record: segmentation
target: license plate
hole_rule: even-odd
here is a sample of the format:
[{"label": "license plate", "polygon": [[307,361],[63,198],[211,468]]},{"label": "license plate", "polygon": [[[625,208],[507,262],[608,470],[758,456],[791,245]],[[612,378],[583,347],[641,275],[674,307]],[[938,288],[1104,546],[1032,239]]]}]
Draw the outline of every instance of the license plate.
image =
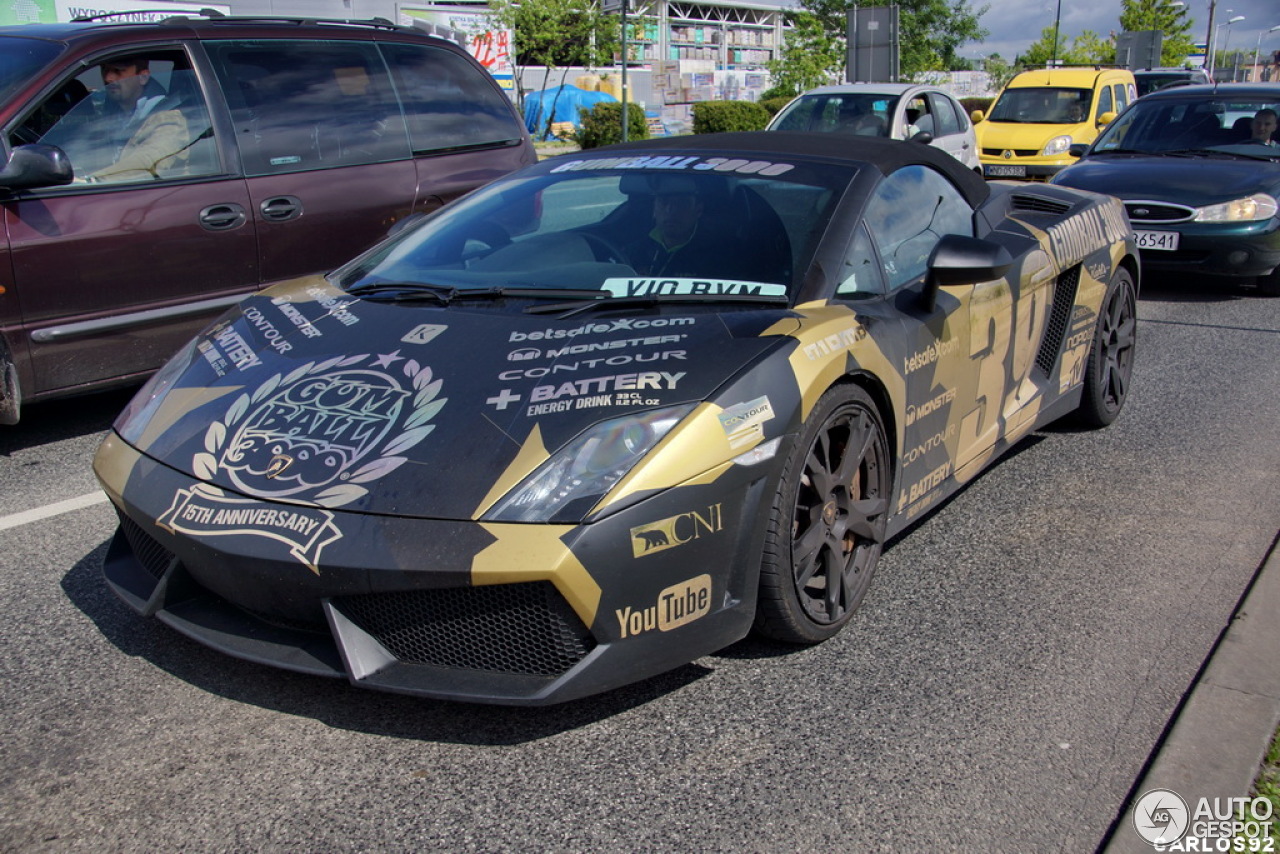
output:
[{"label": "license plate", "polygon": [[1140,249],[1172,251],[1178,248],[1180,234],[1176,232],[1148,231],[1135,231],[1137,245]]},{"label": "license plate", "polygon": [[995,177],[1025,177],[1026,173],[1025,165],[985,165],[986,176]]}]

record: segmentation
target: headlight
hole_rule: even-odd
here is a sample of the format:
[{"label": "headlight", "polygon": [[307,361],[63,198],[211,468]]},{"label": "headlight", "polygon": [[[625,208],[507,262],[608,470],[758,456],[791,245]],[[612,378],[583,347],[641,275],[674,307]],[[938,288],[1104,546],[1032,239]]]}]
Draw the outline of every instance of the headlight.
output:
[{"label": "headlight", "polygon": [[502,499],[483,517],[485,521],[512,522],[577,522],[678,423],[693,409],[692,405],[682,405],[625,416],[600,423],[584,432],[551,457]]},{"label": "headlight", "polygon": [[1192,220],[1198,222],[1249,222],[1266,220],[1276,215],[1278,207],[1276,198],[1264,193],[1258,193],[1249,197],[1228,202],[1199,208]]},{"label": "headlight", "polygon": [[1056,155],[1066,153],[1072,144],[1072,138],[1069,134],[1052,138],[1045,146],[1042,152],[1045,155]]},{"label": "headlight", "polygon": [[164,400],[174,384],[199,356],[197,349],[198,338],[190,341],[181,349],[158,371],[146,382],[116,419],[113,426],[125,441],[134,446],[138,445],[143,432],[154,413]]}]

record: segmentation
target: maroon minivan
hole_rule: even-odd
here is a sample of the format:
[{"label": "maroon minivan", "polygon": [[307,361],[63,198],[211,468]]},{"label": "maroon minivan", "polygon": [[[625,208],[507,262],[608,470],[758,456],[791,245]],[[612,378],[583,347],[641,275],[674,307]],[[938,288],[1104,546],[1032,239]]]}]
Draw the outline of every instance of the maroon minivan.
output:
[{"label": "maroon minivan", "polygon": [[416,29],[377,21],[175,17],[156,23],[85,22],[0,28],[0,121],[4,146],[0,183],[4,222],[0,282],[0,424],[16,424],[22,403],[136,381],[150,372],[225,307],[270,282],[326,270],[352,258],[409,215],[427,213],[489,181],[537,160],[530,139],[510,102],[489,74],[461,48]]}]

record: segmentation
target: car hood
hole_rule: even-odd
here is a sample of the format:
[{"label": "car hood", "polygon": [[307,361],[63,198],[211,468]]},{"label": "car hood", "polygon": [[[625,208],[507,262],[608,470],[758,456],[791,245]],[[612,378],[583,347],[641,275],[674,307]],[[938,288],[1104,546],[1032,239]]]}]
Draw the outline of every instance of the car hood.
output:
[{"label": "car hood", "polygon": [[[123,439],[145,455],[217,489],[270,500],[363,512],[440,519],[472,519],[584,429],[604,420],[710,399],[727,380],[792,339],[776,336],[791,313],[786,308],[681,303],[637,309],[530,315],[495,302],[445,308],[428,302],[401,304],[356,300],[318,276],[281,285],[249,298],[188,345],[143,389],[115,425]],[[706,470],[725,462],[708,458]]]},{"label": "car hood", "polygon": [[1257,160],[1214,158],[1161,157],[1115,154],[1087,158],[1056,175],[1054,183],[1076,188],[1105,193],[1124,199],[1138,199],[1171,202],[1194,207],[1234,200],[1262,190],[1274,192],[1280,181],[1280,165]]},{"label": "car hood", "polygon": [[1086,123],[1082,124],[1023,124],[985,121],[978,126],[977,133],[981,147],[991,149],[1027,150],[1032,148],[1039,153],[1052,138],[1069,134],[1074,142],[1090,142],[1096,135],[1096,130]]}]

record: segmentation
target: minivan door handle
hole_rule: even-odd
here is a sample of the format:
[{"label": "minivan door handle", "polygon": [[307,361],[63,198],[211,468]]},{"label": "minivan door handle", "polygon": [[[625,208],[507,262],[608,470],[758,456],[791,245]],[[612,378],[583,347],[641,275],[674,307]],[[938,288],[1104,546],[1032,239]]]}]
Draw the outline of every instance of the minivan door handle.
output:
[{"label": "minivan door handle", "polygon": [[295,196],[280,196],[264,200],[259,204],[259,209],[263,218],[272,222],[281,222],[299,218],[302,213],[302,201]]},{"label": "minivan door handle", "polygon": [[198,221],[202,228],[211,231],[217,231],[230,230],[244,224],[248,218],[244,206],[234,203],[220,203],[206,207],[199,212]]}]

